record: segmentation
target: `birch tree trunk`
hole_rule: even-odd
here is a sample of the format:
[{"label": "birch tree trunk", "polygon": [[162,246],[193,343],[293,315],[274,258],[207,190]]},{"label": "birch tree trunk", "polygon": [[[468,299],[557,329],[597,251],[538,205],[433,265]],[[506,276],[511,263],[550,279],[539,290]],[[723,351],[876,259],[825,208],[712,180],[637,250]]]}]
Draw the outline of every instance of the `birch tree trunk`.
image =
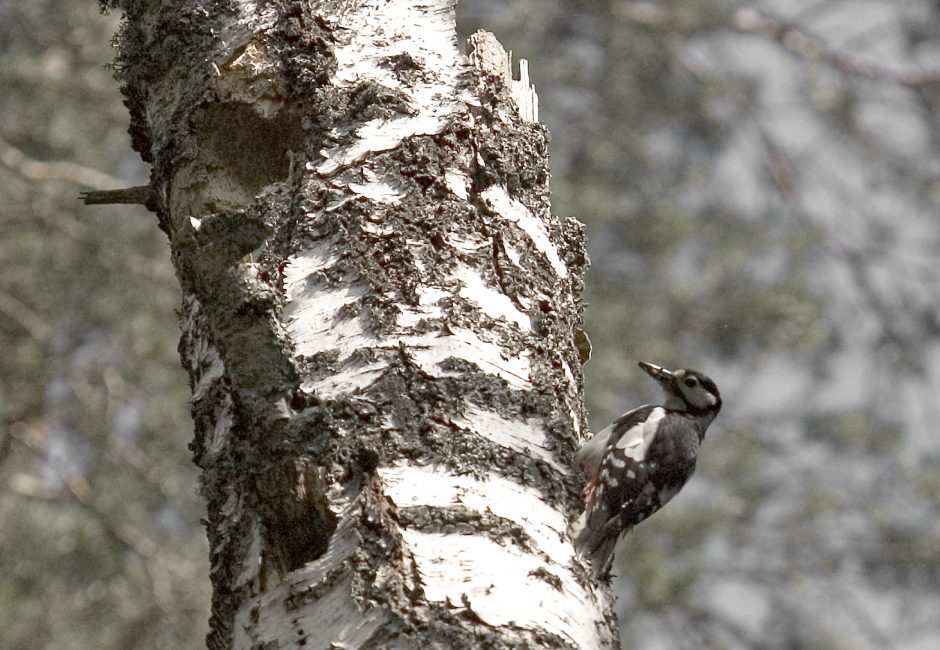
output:
[{"label": "birch tree trunk", "polygon": [[564,532],[580,501],[569,461],[585,431],[581,371],[572,333],[581,318],[579,296],[586,259],[580,223],[551,217],[548,198],[547,133],[536,121],[536,98],[526,79],[511,81],[507,55],[490,34],[476,34],[465,57],[457,50],[453,0],[122,2],[106,3],[126,12],[117,66],[131,114],[133,146],[154,166],[146,203],[158,212],[182,287],[180,356],[191,377],[195,461],[202,470],[214,593],[209,648],[433,648],[488,647],[596,648],[614,645],[614,629],[607,592],[589,581]]}]

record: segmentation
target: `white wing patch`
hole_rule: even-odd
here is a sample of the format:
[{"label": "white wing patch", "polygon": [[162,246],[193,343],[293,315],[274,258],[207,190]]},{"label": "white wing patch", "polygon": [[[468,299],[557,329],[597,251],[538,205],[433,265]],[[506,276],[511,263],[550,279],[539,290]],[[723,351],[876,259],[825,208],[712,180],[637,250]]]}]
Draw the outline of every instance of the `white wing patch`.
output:
[{"label": "white wing patch", "polygon": [[633,427],[622,435],[616,442],[615,447],[624,451],[624,455],[638,462],[642,462],[656,432],[658,422],[666,416],[666,410],[660,406],[652,409],[647,420]]}]

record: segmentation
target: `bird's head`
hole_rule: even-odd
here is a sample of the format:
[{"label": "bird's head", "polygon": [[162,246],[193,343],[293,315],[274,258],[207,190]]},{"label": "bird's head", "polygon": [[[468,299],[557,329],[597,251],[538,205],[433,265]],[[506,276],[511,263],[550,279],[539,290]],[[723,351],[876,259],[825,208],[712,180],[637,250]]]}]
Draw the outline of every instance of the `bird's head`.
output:
[{"label": "bird's head", "polygon": [[669,370],[659,366],[645,362],[640,362],[639,366],[659,383],[663,389],[666,397],[664,407],[671,410],[688,412],[697,416],[716,416],[721,407],[722,403],[719,391],[714,381],[702,373],[693,370],[685,369]]}]

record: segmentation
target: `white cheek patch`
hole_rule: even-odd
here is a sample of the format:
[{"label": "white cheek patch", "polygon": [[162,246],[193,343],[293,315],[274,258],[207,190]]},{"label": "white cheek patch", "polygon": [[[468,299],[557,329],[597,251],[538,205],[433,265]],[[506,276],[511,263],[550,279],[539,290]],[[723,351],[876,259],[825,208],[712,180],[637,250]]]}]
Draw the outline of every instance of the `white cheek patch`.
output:
[{"label": "white cheek patch", "polygon": [[716,403],[716,399],[714,395],[703,388],[699,388],[696,392],[694,399],[690,402],[698,406],[714,406]]},{"label": "white cheek patch", "polygon": [[680,390],[682,391],[685,401],[692,406],[701,407],[714,406],[717,402],[715,395],[698,385],[691,390],[687,389],[684,384],[680,384]]}]

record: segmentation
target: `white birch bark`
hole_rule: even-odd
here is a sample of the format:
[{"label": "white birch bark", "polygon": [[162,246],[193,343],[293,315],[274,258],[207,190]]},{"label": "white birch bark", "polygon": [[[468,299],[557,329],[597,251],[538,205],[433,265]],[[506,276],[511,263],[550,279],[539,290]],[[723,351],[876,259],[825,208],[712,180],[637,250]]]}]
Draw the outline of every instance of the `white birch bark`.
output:
[{"label": "white birch bark", "polygon": [[585,259],[580,225],[549,214],[546,131],[537,123],[537,99],[526,78],[510,80],[508,57],[491,35],[472,37],[469,60],[457,48],[452,1],[239,2],[220,12],[221,3],[128,3],[120,61],[136,147],[154,165],[152,187],[183,289],[181,357],[192,378],[196,463],[203,469],[214,592],[210,648],[609,647],[615,637],[607,593],[589,580],[564,532],[578,505],[578,487],[570,470],[571,455],[585,432],[578,357],[573,338]]}]

